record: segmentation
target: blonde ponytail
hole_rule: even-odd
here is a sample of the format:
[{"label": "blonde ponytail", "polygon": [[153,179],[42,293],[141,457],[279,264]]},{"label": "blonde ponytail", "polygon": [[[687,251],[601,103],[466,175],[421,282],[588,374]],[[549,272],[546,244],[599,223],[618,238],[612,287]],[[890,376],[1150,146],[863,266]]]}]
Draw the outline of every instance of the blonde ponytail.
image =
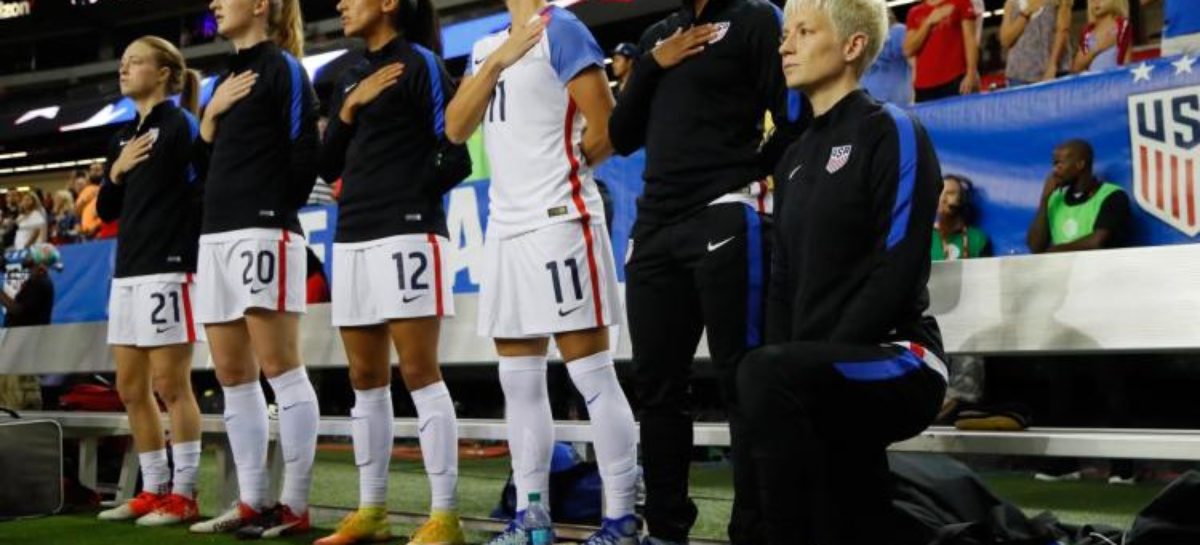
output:
[{"label": "blonde ponytail", "polygon": [[279,47],[289,52],[297,58],[302,58],[304,47],[304,24],[299,0],[270,0],[270,6],[268,22],[269,31],[272,39]]}]

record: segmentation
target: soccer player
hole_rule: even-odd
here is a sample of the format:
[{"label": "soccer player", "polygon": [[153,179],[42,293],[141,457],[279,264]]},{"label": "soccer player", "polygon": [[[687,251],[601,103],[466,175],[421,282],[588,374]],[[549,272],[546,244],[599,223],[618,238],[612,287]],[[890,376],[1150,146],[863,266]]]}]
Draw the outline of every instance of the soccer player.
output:
[{"label": "soccer player", "polygon": [[887,33],[887,10],[882,0],[790,0],[786,8],[785,38],[780,49],[788,85],[805,93],[813,108],[812,126],[789,150],[777,168],[776,231],[768,305],[767,346],[747,354],[739,369],[738,392],[751,427],[753,454],[759,465],[759,486],[769,544],[887,544],[891,482],[886,455],[887,445],[920,433],[936,416],[946,387],[946,371],[938,326],[927,314],[932,224],[941,188],[940,166],[925,130],[900,107],[875,101],[859,88],[860,78],[880,50]]},{"label": "soccer player", "polygon": [[[201,453],[200,414],[190,381],[193,345],[198,339],[192,311],[200,210],[199,184],[204,169],[194,161],[192,151],[198,136],[197,108],[199,75],[186,67],[184,58],[175,46],[159,37],[143,36],[127,46],[119,70],[121,92],[137,105],[138,117],[118,130],[110,145],[107,176],[99,189],[97,211],[104,221],[121,221],[109,307],[108,339],[117,365],[117,387],[127,412],[142,472],[143,490],[133,500],[99,514],[101,520],[137,519],[138,525],[153,526],[173,524],[197,519],[196,476]],[[169,463],[155,392],[165,402],[171,419],[173,475]],[[180,107],[167,97],[180,94]]]},{"label": "soccer player", "polygon": [[389,463],[393,445],[393,405],[390,390],[389,344],[393,342],[399,355],[401,375],[417,409],[421,449],[432,492],[431,517],[411,538],[410,545],[463,544],[464,536],[456,510],[457,434],[454,404],[439,371],[437,353],[441,317],[453,315],[452,276],[445,259],[449,244],[441,195],[471,172],[466,147],[454,146],[452,151],[467,159],[456,174],[443,182],[434,166],[444,144],[444,110],[454,86],[438,55],[441,51],[437,14],[430,0],[341,0],[338,4],[345,35],[362,38],[368,47],[364,59],[348,70],[334,90],[330,121],[324,137],[320,173],[325,180],[343,179],[333,257],[333,324],[339,327],[348,358],[355,399],[352,432],[360,480],[360,508],[343,521],[334,534],[317,541],[317,545],[338,545],[386,538],[391,534],[386,507]]},{"label": "soccer player", "polygon": [[[316,97],[298,58],[302,51],[303,27],[298,0],[214,0],[211,4],[220,32],[238,51],[228,60],[232,72],[221,80],[201,119],[202,152],[212,152],[205,187],[197,276],[197,320],[205,325],[217,376],[224,392],[224,419],[237,471],[240,502],[214,519],[192,525],[191,531],[205,533],[237,530],[244,537],[271,537],[309,530],[308,500],[319,418],[316,395],[299,358],[298,328],[300,313],[305,311],[305,247],[296,210],[305,203],[317,175]],[[279,439],[285,464],[282,491],[279,504],[267,500],[268,413],[264,393],[259,382],[260,368],[272,387],[279,410]]]},{"label": "soccer player", "polygon": [[525,543],[520,522],[532,491],[547,496],[554,431],[545,378],[548,338],[554,337],[573,382],[587,403],[606,501],[603,525],[586,543],[630,545],[636,541],[637,521],[633,511],[636,491],[636,433],[632,411],[619,384],[610,354],[606,327],[616,322],[620,312],[613,254],[592,167],[612,153],[607,128],[613,100],[604,71],[603,54],[587,28],[568,10],[546,6],[545,0],[507,0],[512,26],[475,43],[464,80],[447,112],[447,135],[455,142],[465,141],[482,122],[487,155],[492,169],[489,220],[484,252],[484,271],[480,283],[479,334],[493,338],[499,355],[499,374],[506,401],[506,416],[519,515],[491,544]]},{"label": "soccer player", "polygon": [[[646,146],[645,191],[639,202],[626,271],[626,296],[638,391],[646,491],[646,520],[653,542],[684,544],[698,511],[688,496],[688,472],[693,444],[689,394],[690,369],[701,332],[705,330],[731,428],[735,494],[728,534],[734,545],[761,542],[761,526],[755,504],[753,463],[741,441],[743,424],[734,389],[737,363],[743,353],[762,344],[763,303],[770,232],[765,217],[772,201],[766,178],[788,144],[794,139],[807,119],[800,95],[786,90],[778,54],[781,18],[779,9],[766,0],[692,0],[648,29],[641,38],[642,57],[637,61],[612,116],[612,141],[618,153],[627,154]],[[769,110],[776,129],[764,143],[763,118]]]}]

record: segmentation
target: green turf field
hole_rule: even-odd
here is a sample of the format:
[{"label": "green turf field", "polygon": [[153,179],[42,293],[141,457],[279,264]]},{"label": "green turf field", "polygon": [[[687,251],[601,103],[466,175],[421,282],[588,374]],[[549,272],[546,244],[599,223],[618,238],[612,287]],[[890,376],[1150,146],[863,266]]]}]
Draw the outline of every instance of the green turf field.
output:
[{"label": "green turf field", "polygon": [[[1111,486],[1099,481],[1064,483],[1042,483],[1034,481],[1028,474],[1005,473],[984,476],[999,495],[1019,505],[1032,515],[1048,509],[1067,522],[1088,522],[1127,527],[1135,514],[1161,489],[1162,485]],[[231,536],[191,536],[182,528],[151,529],[137,528],[131,524],[99,523],[89,514],[76,514],[28,520],[0,523],[0,544],[37,544],[90,545],[94,544],[153,545],[220,543],[237,543]],[[728,518],[732,495],[730,470],[724,464],[694,464],[692,472],[692,494],[700,508],[700,517],[693,533],[696,537],[721,538]],[[508,472],[508,458],[484,460],[463,460],[460,465],[460,509],[465,516],[486,516],[495,505]],[[315,505],[353,507],[357,502],[357,471],[350,452],[319,452],[314,474],[313,495]],[[428,487],[421,465],[415,462],[392,461],[389,506],[393,511],[422,512],[427,509]],[[215,464],[211,453],[206,453],[201,467],[200,490],[212,489],[215,478]],[[215,499],[202,493],[201,510],[209,516],[220,510]],[[328,530],[320,530],[311,535],[278,542],[309,543]],[[406,536],[412,527],[396,526],[395,536]],[[329,528],[337,521],[316,519],[315,524]],[[476,532],[468,537],[475,543],[487,537]]]}]

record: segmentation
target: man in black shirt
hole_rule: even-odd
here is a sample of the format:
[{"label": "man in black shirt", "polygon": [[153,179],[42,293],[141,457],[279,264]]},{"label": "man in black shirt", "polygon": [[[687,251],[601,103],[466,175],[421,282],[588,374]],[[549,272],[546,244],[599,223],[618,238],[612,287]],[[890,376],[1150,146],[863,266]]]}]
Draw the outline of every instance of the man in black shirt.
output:
[{"label": "man in black shirt", "polygon": [[[735,399],[736,363],[744,352],[761,344],[770,194],[766,179],[783,149],[798,134],[804,120],[801,98],[785,88],[778,53],[781,15],[778,8],[765,0],[683,0],[681,8],[649,28],[640,41],[641,55],[621,93],[609,125],[611,141],[621,155],[646,147],[645,190],[639,202],[627,272],[626,300],[641,409],[641,441],[647,491],[646,518],[652,542],[685,543],[697,511],[688,496],[688,475],[692,444],[689,386],[690,367],[701,333],[705,329],[731,427],[735,497],[728,535],[734,545],[762,543],[762,534],[755,505],[753,463],[741,440],[742,424]],[[777,129],[764,144],[764,116],[769,111]]]},{"label": "man in black shirt", "polygon": [[781,545],[869,545],[889,543],[887,532],[891,485],[886,446],[922,431],[936,417],[947,383],[937,322],[927,316],[932,224],[941,187],[939,162],[925,130],[902,109],[874,101],[859,88],[859,79],[879,52],[887,33],[887,10],[880,0],[789,0],[781,51],[788,87],[804,90],[815,116],[809,129],[788,151],[776,170],[776,229],[767,306],[767,346],[747,354],[738,371],[738,394],[748,421],[768,542]]}]

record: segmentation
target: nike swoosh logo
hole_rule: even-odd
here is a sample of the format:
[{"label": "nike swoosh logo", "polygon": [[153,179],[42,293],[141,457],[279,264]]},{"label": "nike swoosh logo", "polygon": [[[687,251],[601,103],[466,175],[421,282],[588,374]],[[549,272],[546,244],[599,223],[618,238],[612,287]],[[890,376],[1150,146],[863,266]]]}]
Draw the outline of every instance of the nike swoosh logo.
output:
[{"label": "nike swoosh logo", "polygon": [[402,302],[406,304],[414,301],[424,296],[426,294],[421,294],[410,298],[406,296],[402,297]]},{"label": "nike swoosh logo", "polygon": [[568,315],[581,308],[584,305],[580,305],[564,312],[563,310],[559,309],[558,313],[560,317],[564,317]]},{"label": "nike swoosh logo", "polygon": [[707,251],[712,252],[718,249],[734,239],[736,237],[732,236],[722,241],[717,243],[708,242],[707,247]]},{"label": "nike swoosh logo", "polygon": [[175,328],[177,326],[169,326],[171,327],[161,328],[156,328],[157,333],[161,334],[167,331],[169,331]]},{"label": "nike swoosh logo", "polygon": [[250,293],[253,294],[257,294],[262,292],[266,290],[268,288],[264,287],[260,287],[262,288],[251,288]]},{"label": "nike swoosh logo", "polygon": [[591,398],[587,400],[586,399],[586,404],[590,406],[594,401],[600,397],[601,393],[597,393]]},{"label": "nike swoosh logo", "polygon": [[354,83],[344,88],[343,93],[343,94],[347,94],[357,87],[358,83]]},{"label": "nike swoosh logo", "polygon": [[475,60],[473,64],[477,66],[485,62],[486,58],[485,56],[484,58]]},{"label": "nike swoosh logo", "polygon": [[789,172],[788,179],[790,180],[795,176],[796,172],[802,168],[802,165],[797,165],[796,167]]},{"label": "nike swoosh logo", "polygon": [[429,426],[432,421],[432,419],[427,421],[419,427],[419,432],[424,432],[427,427]]}]

